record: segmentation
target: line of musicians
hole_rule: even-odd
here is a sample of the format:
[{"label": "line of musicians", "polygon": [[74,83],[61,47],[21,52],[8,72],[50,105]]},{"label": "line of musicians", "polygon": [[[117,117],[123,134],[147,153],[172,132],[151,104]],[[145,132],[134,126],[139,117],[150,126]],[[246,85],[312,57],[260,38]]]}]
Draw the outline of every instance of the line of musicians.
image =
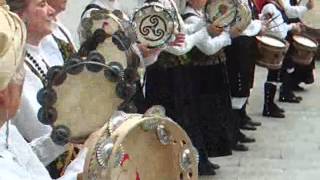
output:
[{"label": "line of musicians", "polygon": [[[153,105],[161,105],[165,107],[167,115],[177,122],[184,128],[199,152],[199,175],[214,175],[219,166],[209,161],[209,157],[232,155],[232,150],[243,151],[249,150],[243,143],[255,142],[255,139],[247,137],[240,129],[253,130],[262,123],[253,121],[247,114],[246,107],[254,81],[255,62],[258,54],[255,35],[269,33],[281,39],[290,39],[293,33],[299,33],[301,29],[298,19],[308,10],[313,8],[313,1],[311,0],[305,5],[299,5],[295,2],[287,0],[246,1],[252,12],[253,18],[250,24],[245,31],[241,32],[229,27],[222,28],[213,23],[208,25],[204,9],[208,0],[188,0],[185,12],[180,12],[184,22],[184,35],[180,34],[177,42],[160,51],[140,48],[147,65],[146,71],[145,96],[140,96],[143,100],[139,99],[139,112],[143,113],[147,108]],[[47,22],[43,23],[41,27],[32,27],[34,22],[28,16],[39,15],[41,9],[46,8],[46,15],[52,18],[65,9],[53,10],[46,1],[30,0],[37,12],[22,5],[28,1],[22,0],[8,0],[9,4],[28,24],[27,56],[25,61],[27,69],[27,75],[22,95],[22,108],[13,122],[22,135],[29,142],[51,132],[51,128],[38,123],[36,115],[39,108],[35,92],[42,88],[43,73],[50,67],[64,62],[75,49],[69,32],[55,19],[57,26],[54,31],[40,32],[45,35],[53,35],[45,38],[36,33],[31,33],[44,28]],[[274,100],[278,82],[281,82],[279,101],[283,102],[298,103],[303,99],[294,95],[293,90],[301,90],[300,82],[313,83],[314,79],[312,72],[314,68],[314,62],[307,66],[301,66],[294,63],[290,58],[290,48],[280,70],[269,70],[264,87],[264,95],[263,116],[267,117],[284,118],[284,110],[275,104]],[[42,157],[42,162],[46,165],[67,149],[67,147],[55,147],[50,140],[50,147],[43,147],[38,152]],[[32,167],[27,167],[27,163],[20,168],[21,172],[26,171],[30,179],[48,179],[42,168],[37,165],[41,162],[34,162],[30,156]],[[101,0],[93,0],[88,7],[94,9],[118,9],[117,1]],[[57,161],[49,169],[53,178],[58,178],[61,170],[63,162]],[[1,168],[0,177],[11,177],[5,168]],[[45,148],[50,148],[55,157],[44,156]],[[60,62],[49,61],[52,54],[59,55],[56,59]],[[58,9],[60,4],[54,1],[47,1]],[[78,172],[83,163],[79,157],[78,161],[79,165],[75,168]],[[78,175],[72,174],[64,179],[76,179]],[[12,179],[27,176],[22,173],[15,175]],[[23,159],[26,154],[20,153],[17,161]],[[0,138],[5,140],[6,134],[0,133]],[[38,168],[40,171],[34,171],[30,168]],[[8,144],[0,142],[1,147]],[[0,153],[0,158],[7,155]],[[53,49],[60,52],[54,54]],[[9,165],[19,164],[14,162]],[[22,138],[20,144],[24,144]],[[0,132],[4,132],[4,127]]]}]

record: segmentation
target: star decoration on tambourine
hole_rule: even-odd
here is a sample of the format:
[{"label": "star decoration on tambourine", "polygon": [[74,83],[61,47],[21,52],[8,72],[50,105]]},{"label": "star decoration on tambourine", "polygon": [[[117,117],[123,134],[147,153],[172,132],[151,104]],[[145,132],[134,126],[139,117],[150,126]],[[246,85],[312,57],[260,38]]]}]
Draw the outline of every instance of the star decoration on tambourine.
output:
[{"label": "star decoration on tambourine", "polygon": [[40,122],[46,125],[52,125],[53,129],[51,137],[55,143],[62,145],[70,141],[75,142],[82,141],[90,134],[104,125],[109,119],[115,110],[129,110],[126,112],[132,112],[136,109],[131,100],[136,90],[135,77],[137,73],[131,67],[124,67],[116,61],[111,61],[107,62],[101,54],[96,51],[92,51],[86,58],[75,56],[69,60],[62,66],[54,66],[49,69],[47,75],[47,84],[37,93],[37,99],[41,107],[38,113],[38,118]]}]

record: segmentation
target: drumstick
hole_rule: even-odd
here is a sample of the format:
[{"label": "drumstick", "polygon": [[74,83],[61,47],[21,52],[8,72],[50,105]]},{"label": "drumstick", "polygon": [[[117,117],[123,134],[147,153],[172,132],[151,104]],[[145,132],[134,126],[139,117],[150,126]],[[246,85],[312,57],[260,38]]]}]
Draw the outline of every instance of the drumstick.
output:
[{"label": "drumstick", "polygon": [[270,30],[274,28],[278,27],[283,24],[285,24],[285,22],[283,22],[281,23],[271,27],[268,27],[267,30]]},{"label": "drumstick", "polygon": [[266,25],[270,24],[272,22],[282,14],[278,14],[278,15],[268,20],[267,21]]}]

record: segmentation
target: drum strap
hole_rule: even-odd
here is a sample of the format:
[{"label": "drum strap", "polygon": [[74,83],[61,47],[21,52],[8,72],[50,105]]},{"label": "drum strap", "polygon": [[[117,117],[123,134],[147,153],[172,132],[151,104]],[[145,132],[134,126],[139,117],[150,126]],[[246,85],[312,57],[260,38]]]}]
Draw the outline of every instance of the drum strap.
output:
[{"label": "drum strap", "polygon": [[96,9],[101,10],[106,9],[98,5],[94,4],[90,4],[87,6],[86,7],[82,14],[81,13],[81,18],[83,18],[84,14],[91,9]]}]

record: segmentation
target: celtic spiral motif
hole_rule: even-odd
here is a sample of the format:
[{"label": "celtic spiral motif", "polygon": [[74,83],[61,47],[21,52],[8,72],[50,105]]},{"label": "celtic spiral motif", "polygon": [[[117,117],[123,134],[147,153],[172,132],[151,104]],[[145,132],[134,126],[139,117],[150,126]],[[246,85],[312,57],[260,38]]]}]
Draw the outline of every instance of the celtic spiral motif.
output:
[{"label": "celtic spiral motif", "polygon": [[145,36],[144,38],[150,41],[156,41],[160,40],[165,36],[165,32],[167,32],[167,26],[165,21],[161,16],[155,15],[151,15],[153,16],[148,16],[142,19],[139,29],[140,33],[144,36]]}]

